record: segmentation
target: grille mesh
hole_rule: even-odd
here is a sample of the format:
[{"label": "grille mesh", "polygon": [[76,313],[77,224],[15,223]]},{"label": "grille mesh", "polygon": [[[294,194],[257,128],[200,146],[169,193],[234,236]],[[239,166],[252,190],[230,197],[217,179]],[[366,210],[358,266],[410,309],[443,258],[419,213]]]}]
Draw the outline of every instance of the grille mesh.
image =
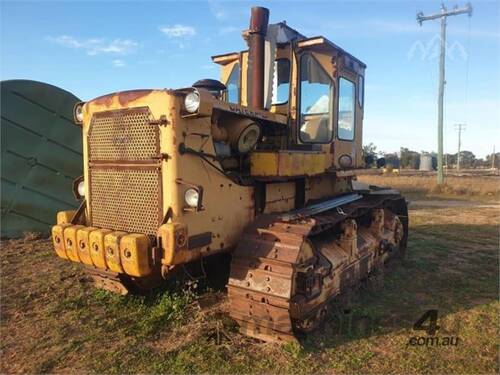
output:
[{"label": "grille mesh", "polygon": [[152,159],[159,154],[159,132],[157,126],[151,126],[149,123],[151,115],[148,107],[135,108],[107,111],[94,114],[90,124],[89,141],[89,157],[90,161],[140,161]]},{"label": "grille mesh", "polygon": [[136,233],[155,234],[161,220],[160,170],[154,169],[117,169],[100,167],[90,169],[91,194],[90,205],[93,226]]}]

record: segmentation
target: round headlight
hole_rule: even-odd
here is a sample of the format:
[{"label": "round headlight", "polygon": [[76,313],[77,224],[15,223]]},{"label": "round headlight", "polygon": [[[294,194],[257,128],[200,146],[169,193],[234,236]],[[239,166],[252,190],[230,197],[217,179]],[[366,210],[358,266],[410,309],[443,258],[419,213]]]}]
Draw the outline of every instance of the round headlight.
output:
[{"label": "round headlight", "polygon": [[339,157],[339,165],[343,168],[348,168],[352,166],[352,160],[351,156],[347,155],[348,154],[344,154]]},{"label": "round headlight", "polygon": [[82,123],[83,121],[83,103],[80,103],[76,105],[74,113],[75,117],[75,121],[79,123]]},{"label": "round headlight", "polygon": [[194,208],[194,207],[198,207],[199,197],[199,193],[196,189],[190,188],[186,190],[185,195],[185,201],[187,205]]},{"label": "round headlight", "polygon": [[80,196],[83,197],[85,196],[85,185],[83,180],[78,184],[77,189],[77,191]]},{"label": "round headlight", "polygon": [[251,151],[256,145],[260,136],[260,127],[254,123],[244,129],[241,133],[238,140],[237,147],[238,152],[242,153],[246,153]]},{"label": "round headlight", "polygon": [[190,113],[195,113],[198,111],[200,104],[200,97],[198,92],[196,91],[192,91],[185,96],[184,102],[185,110]]}]

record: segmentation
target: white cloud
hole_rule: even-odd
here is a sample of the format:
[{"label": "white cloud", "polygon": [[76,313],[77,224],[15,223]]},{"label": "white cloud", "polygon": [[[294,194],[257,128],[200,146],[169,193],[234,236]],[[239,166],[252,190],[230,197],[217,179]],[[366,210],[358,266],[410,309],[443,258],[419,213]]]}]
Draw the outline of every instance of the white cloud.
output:
[{"label": "white cloud", "polygon": [[223,35],[236,33],[240,34],[241,32],[241,27],[230,26],[226,26],[224,27],[220,27],[218,31],[220,35]]},{"label": "white cloud", "polygon": [[124,67],[126,65],[125,61],[124,61],[120,59],[116,59],[112,61],[113,66],[116,67]]},{"label": "white cloud", "polygon": [[217,1],[209,0],[208,3],[210,11],[214,17],[218,20],[224,20],[228,18],[228,13],[226,8],[227,4],[223,4]]},{"label": "white cloud", "polygon": [[170,26],[163,26],[159,27],[159,30],[170,38],[179,38],[196,35],[196,31],[194,27],[185,25],[177,24],[176,25]]},{"label": "white cloud", "polygon": [[103,38],[78,39],[74,37],[65,35],[54,37],[48,37],[47,39],[52,42],[67,48],[78,49],[85,51],[88,55],[109,54],[125,55],[134,51],[138,47],[138,43],[129,39],[116,39],[109,41]]}]

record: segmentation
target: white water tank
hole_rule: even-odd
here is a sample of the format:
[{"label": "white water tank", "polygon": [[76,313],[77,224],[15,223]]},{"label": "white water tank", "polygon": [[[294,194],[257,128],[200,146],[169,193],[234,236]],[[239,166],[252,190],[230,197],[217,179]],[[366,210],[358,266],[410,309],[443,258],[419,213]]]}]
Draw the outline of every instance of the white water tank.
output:
[{"label": "white water tank", "polygon": [[431,154],[424,152],[422,152],[420,156],[420,165],[419,170],[422,171],[431,171],[433,170],[432,165],[432,158]]}]

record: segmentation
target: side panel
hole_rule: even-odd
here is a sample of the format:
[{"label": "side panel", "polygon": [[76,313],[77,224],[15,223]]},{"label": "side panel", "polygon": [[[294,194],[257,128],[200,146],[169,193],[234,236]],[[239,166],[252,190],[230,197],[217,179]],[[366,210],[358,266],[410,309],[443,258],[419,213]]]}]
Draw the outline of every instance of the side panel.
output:
[{"label": "side panel", "polygon": [[294,209],[295,204],[295,200],[296,186],[294,181],[289,182],[277,183],[270,183],[266,184],[266,200],[264,213],[272,213],[285,212]]},{"label": "side panel", "polygon": [[[175,256],[173,263],[180,263],[200,256],[217,252],[235,246],[244,228],[254,217],[253,187],[240,186],[198,156],[189,153],[181,154],[178,151],[180,145],[198,152],[202,152],[206,155],[216,155],[210,131],[211,127],[210,118],[206,117],[192,118],[182,118],[178,112],[172,111],[169,116],[173,125],[168,127],[174,134],[170,137],[166,136],[162,140],[165,150],[172,158],[168,159],[166,169],[173,168],[176,172],[175,181],[170,180],[171,172],[165,174],[164,186],[171,186],[175,183],[177,195],[171,202],[172,216],[172,221],[186,225],[189,238],[210,232],[212,237],[210,245],[199,248],[185,250]],[[187,208],[184,202],[184,195],[187,189],[195,185],[203,188],[202,210],[197,211]],[[181,98],[176,98],[175,108],[181,108]],[[221,167],[216,161],[212,162]]]},{"label": "side panel", "polygon": [[255,151],[250,155],[251,169],[251,176],[268,177],[280,177],[309,176],[322,174],[328,166],[326,163],[327,159],[327,154],[323,152],[299,151],[293,149],[288,151]]},{"label": "side panel", "polygon": [[350,178],[342,178],[338,177],[334,174],[328,174],[320,176],[314,177],[310,177],[306,179],[305,194],[305,202],[312,200],[327,198],[337,195],[347,193],[352,191],[351,182]]}]

